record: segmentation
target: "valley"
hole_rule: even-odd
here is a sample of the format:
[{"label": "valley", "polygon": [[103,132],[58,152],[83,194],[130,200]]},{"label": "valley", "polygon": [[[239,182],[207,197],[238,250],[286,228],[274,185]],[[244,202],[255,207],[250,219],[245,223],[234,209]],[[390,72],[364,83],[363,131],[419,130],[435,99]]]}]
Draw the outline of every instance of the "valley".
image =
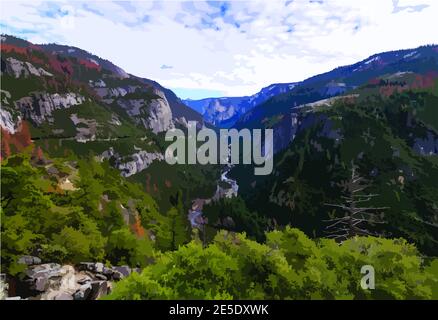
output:
[{"label": "valley", "polygon": [[[249,96],[181,100],[174,92],[155,81],[128,73],[108,60],[76,47],[53,44],[35,44],[13,36],[1,35],[1,239],[2,275],[9,287],[10,299],[310,299],[437,299],[438,277],[438,49],[436,45],[378,53],[354,64],[340,67],[298,82],[272,84]],[[200,134],[208,128],[215,134],[228,129],[272,132],[272,137],[251,145],[259,148],[259,159],[272,164],[266,174],[255,174],[262,163],[231,161],[233,151],[229,145],[228,164],[190,162],[166,163],[166,151],[171,144],[166,135],[177,130],[185,136]],[[364,291],[358,286],[361,267],[370,264],[380,271],[376,290]],[[333,239],[333,221],[360,221],[360,228],[347,223],[342,238]],[[362,197],[349,217],[353,192]],[[239,159],[249,152],[239,144],[234,151]],[[190,146],[183,144],[182,149],[189,155]],[[356,216],[367,208],[370,215]]]}]

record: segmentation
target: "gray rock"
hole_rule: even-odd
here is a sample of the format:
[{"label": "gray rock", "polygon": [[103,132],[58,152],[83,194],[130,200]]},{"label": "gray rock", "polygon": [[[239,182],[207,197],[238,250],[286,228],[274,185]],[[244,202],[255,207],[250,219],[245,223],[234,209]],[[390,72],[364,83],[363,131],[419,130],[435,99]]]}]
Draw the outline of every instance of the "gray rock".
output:
[{"label": "gray rock", "polygon": [[94,267],[95,272],[101,273],[103,272],[104,264],[102,263],[96,263]]},{"label": "gray rock", "polygon": [[129,266],[123,265],[125,266],[118,266],[111,268],[115,271],[119,272],[125,277],[129,276],[131,273],[131,268]]},{"label": "gray rock", "polygon": [[95,278],[99,280],[103,280],[104,281],[108,280],[108,279],[105,275],[98,273],[96,275],[95,273]]},{"label": "gray rock", "polygon": [[124,278],[124,276],[121,272],[117,271],[114,271],[112,276],[113,280],[118,281]]},{"label": "gray rock", "polygon": [[78,280],[77,279],[77,283],[78,283],[82,285],[83,285],[87,283],[92,281],[92,278],[87,275],[84,276],[84,277]]},{"label": "gray rock", "polygon": [[99,298],[108,294],[108,286],[107,281],[94,281],[90,283],[92,284],[91,285],[92,291],[91,289],[90,299],[93,300],[99,299]]},{"label": "gray rock", "polygon": [[59,276],[61,267],[59,264],[53,263],[49,263],[47,264],[43,264],[34,266],[27,269],[26,274],[29,278],[37,280],[36,279],[39,277],[48,277],[46,278],[52,277]]},{"label": "gray rock", "polygon": [[95,263],[91,262],[80,262],[79,267],[78,265],[79,270],[84,271],[94,271],[95,269]]},{"label": "gray rock", "polygon": [[92,291],[92,286],[90,282],[87,283],[82,285],[73,295],[74,300],[86,300],[89,296]]},{"label": "gray rock", "polygon": [[59,292],[54,298],[54,300],[73,300],[73,296],[72,295],[65,292]]},{"label": "gray rock", "polygon": [[48,289],[49,285],[49,277],[41,276],[36,278],[34,285],[35,290],[42,292],[46,291]]},{"label": "gray rock", "polygon": [[20,257],[18,261],[19,264],[34,265],[41,264],[41,259],[37,257],[28,255],[26,255],[21,257]]},{"label": "gray rock", "polygon": [[104,275],[108,277],[111,277],[112,276],[114,272],[111,268],[105,267],[104,267],[102,272],[103,274]]}]

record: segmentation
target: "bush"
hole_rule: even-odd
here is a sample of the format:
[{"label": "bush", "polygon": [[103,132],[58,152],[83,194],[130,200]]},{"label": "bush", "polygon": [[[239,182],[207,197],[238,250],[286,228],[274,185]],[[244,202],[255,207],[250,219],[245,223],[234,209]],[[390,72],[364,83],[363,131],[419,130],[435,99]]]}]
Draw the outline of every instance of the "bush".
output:
[{"label": "bush", "polygon": [[[425,264],[414,246],[401,239],[394,240],[369,237],[360,237],[349,240],[340,245],[332,240],[313,241],[300,231],[288,227],[283,231],[267,232],[267,241],[264,245],[248,239],[245,235],[221,231],[216,237],[212,244],[205,248],[194,242],[181,247],[176,251],[162,254],[153,265],[146,267],[140,275],[135,274],[118,283],[107,299],[376,299],[380,298],[397,299],[429,299],[435,297],[438,283],[438,259],[431,259],[430,264]],[[362,265],[372,265],[376,271],[375,290],[365,290],[360,287]]]}]

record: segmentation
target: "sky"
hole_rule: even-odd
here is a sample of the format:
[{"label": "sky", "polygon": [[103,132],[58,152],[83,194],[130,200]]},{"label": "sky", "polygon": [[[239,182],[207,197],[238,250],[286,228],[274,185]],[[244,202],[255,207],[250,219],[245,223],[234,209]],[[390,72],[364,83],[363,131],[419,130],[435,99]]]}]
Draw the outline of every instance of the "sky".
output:
[{"label": "sky", "polygon": [[76,46],[111,61],[129,73],[154,80],[173,90],[182,98],[200,99],[208,97],[252,95],[272,83],[296,82],[342,65],[351,64],[383,51],[412,48],[422,45],[438,43],[438,0],[359,0],[227,1],[113,1],[24,1],[0,1],[0,33],[12,34],[35,43],[56,43]]}]

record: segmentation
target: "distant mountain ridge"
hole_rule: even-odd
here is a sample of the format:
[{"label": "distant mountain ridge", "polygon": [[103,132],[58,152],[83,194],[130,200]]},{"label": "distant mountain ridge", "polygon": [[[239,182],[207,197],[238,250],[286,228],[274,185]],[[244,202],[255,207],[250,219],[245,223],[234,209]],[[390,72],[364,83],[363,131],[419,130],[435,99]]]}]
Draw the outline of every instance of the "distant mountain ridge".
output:
[{"label": "distant mountain ridge", "polygon": [[438,45],[429,45],[411,49],[407,49],[380,53],[371,56],[361,61],[351,65],[343,66],[334,69],[328,72],[311,77],[297,84],[289,91],[273,96],[245,113],[234,125],[238,128],[256,128],[263,127],[265,123],[269,123],[269,118],[281,114],[287,114],[294,108],[301,105],[336,96],[354,89],[371,81],[379,81],[378,79],[385,76],[392,76],[396,77],[408,73],[416,75],[426,75],[432,73],[438,73]]},{"label": "distant mountain ridge", "polygon": [[219,127],[232,127],[239,117],[251,110],[255,106],[260,104],[272,97],[292,90],[296,83],[279,83],[273,84],[261,89],[258,93],[250,96],[232,97],[207,98],[198,100],[186,99],[182,101],[194,110],[203,115],[205,121]]}]

